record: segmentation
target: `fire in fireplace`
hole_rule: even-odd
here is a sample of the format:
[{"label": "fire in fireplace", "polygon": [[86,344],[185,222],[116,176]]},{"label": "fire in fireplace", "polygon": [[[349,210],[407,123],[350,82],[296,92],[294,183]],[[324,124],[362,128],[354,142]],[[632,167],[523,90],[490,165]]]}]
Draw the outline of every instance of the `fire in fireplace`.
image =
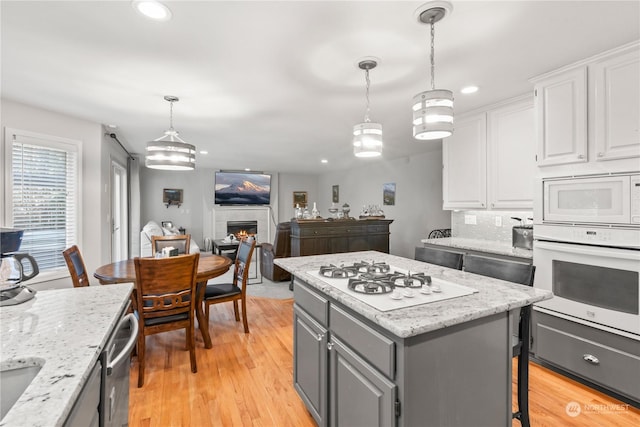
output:
[{"label": "fire in fireplace", "polygon": [[227,235],[232,234],[238,239],[250,236],[255,236],[258,231],[258,225],[257,221],[227,221]]}]

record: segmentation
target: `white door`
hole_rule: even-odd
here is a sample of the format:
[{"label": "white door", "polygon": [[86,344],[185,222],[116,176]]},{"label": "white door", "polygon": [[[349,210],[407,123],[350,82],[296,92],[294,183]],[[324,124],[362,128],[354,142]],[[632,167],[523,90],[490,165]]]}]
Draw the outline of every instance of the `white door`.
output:
[{"label": "white door", "polygon": [[538,166],[587,162],[587,68],[584,66],[576,69],[569,70],[536,83],[535,90],[535,98],[537,122]]},{"label": "white door", "polygon": [[593,76],[595,87],[594,101],[595,107],[595,118],[594,122],[596,155],[596,161],[635,157],[640,157],[640,77],[640,47],[636,45],[621,54],[606,59],[592,66]]},{"label": "white door", "polygon": [[453,135],[443,140],[443,209],[447,210],[468,208],[473,209],[486,209],[486,115],[483,113],[458,119],[455,124],[455,131]]},{"label": "white door", "polygon": [[111,261],[113,262],[128,259],[128,206],[127,175],[125,167],[112,160],[111,173],[111,209],[112,227],[111,250]]},{"label": "white door", "polygon": [[487,121],[488,146],[487,160],[489,209],[533,209],[533,180],[537,171],[535,157],[535,120],[532,96],[525,99],[509,104],[488,112]]}]

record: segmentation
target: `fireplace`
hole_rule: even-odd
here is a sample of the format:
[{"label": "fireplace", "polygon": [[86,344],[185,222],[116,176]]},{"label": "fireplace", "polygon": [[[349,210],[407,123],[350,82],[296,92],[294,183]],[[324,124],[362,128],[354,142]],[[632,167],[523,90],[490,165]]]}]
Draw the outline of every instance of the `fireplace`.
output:
[{"label": "fireplace", "polygon": [[258,221],[227,221],[227,235],[232,234],[238,238],[250,236],[255,236],[258,231]]}]

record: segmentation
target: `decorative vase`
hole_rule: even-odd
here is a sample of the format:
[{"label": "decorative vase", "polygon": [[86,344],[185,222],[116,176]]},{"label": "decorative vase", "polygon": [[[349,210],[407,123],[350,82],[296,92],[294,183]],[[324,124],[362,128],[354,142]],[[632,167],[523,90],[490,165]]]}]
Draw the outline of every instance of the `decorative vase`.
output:
[{"label": "decorative vase", "polygon": [[315,201],[313,204],[313,208],[311,214],[312,214],[312,218],[316,218],[320,217],[320,214],[317,208],[316,203]]}]

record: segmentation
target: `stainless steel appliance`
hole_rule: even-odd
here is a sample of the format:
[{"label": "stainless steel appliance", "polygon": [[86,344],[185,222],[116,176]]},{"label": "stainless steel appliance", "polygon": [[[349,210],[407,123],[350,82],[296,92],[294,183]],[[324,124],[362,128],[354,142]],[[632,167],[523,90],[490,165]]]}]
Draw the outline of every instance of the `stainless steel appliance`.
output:
[{"label": "stainless steel appliance", "polygon": [[371,261],[363,261],[348,265],[333,265],[321,266],[319,270],[308,271],[308,273],[327,284],[380,311],[387,311],[435,302],[468,295],[478,292],[476,289],[453,283],[418,272],[410,272],[381,262]]},{"label": "stainless steel appliance", "polygon": [[18,252],[22,243],[23,230],[7,228],[0,228],[0,306],[13,305],[21,303],[30,300],[35,295],[36,291],[21,284],[23,282],[33,278],[39,274],[39,270],[36,260],[29,254]]},{"label": "stainless steel appliance", "polygon": [[533,257],[537,270],[534,286],[553,291],[553,299],[536,304],[535,309],[599,329],[640,340],[640,172],[633,173],[598,175],[542,179],[537,188],[540,194],[535,223]]},{"label": "stainless steel appliance", "polygon": [[129,392],[130,356],[137,341],[138,331],[138,322],[136,317],[132,312],[123,317],[114,333],[109,340],[101,357],[104,368],[102,373],[101,410],[102,427],[120,427],[128,425]]}]

